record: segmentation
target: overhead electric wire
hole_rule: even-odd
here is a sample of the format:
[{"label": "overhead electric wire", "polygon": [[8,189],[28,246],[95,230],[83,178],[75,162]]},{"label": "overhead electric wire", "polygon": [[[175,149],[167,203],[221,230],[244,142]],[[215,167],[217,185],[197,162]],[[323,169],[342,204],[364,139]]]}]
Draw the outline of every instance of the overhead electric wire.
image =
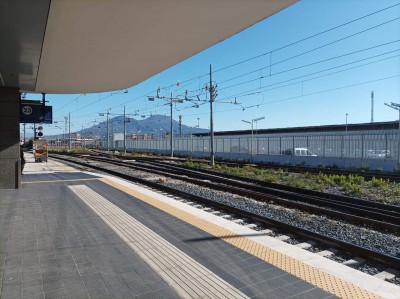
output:
[{"label": "overhead electric wire", "polygon": [[[257,72],[263,69],[270,68],[279,64],[293,59],[312,52],[325,47],[327,46],[349,38],[359,34],[386,24],[400,19],[400,17],[398,17],[368,28],[358,32],[344,37],[334,41],[325,44],[314,48],[296,55],[290,57],[274,63],[269,66],[257,69],[251,72],[244,74],[244,76],[251,73]],[[228,79],[219,84],[222,84],[230,80],[231,79]],[[395,40],[397,41],[389,42],[388,44],[396,42],[399,40]],[[280,73],[274,73],[269,76],[275,75]],[[239,76],[232,78],[232,80],[236,78],[237,78],[241,77]],[[190,92],[195,92],[199,90],[193,90]],[[374,48],[375,47],[369,48],[365,49],[366,50]],[[356,53],[356,52],[352,53],[347,54],[350,55]],[[258,80],[261,78],[258,78],[254,80]],[[295,68],[291,69],[289,70],[294,70]],[[379,46],[375,46],[378,47],[381,45],[377,45]],[[220,90],[222,90],[221,87]],[[381,44],[384,45],[386,44]],[[362,51],[364,50],[359,50]],[[339,55],[338,58],[340,57]],[[320,61],[323,62],[325,61]]]},{"label": "overhead electric wire", "polygon": [[157,90],[152,90],[154,91],[151,91],[147,93],[132,100],[127,101],[121,104],[114,106],[112,107],[116,107],[118,106],[127,104],[131,102],[133,102],[140,99],[148,96],[157,92]]},{"label": "overhead electric wire", "polygon": [[[282,99],[270,101],[265,103],[245,107],[243,108],[248,109],[252,107],[269,105],[274,103],[291,100],[308,96],[324,93],[352,87],[376,82],[395,78],[400,77],[400,74],[396,75],[372,80],[368,81],[361,82],[335,88],[329,89],[324,90],[301,95]],[[243,109],[241,108],[235,108],[233,109],[219,110],[215,110],[214,113],[216,114],[224,112],[238,111]],[[186,116],[192,116],[207,115],[210,113],[208,112],[203,112],[205,113],[188,114],[184,116],[188,117]]]},{"label": "overhead electric wire", "polygon": [[383,23],[370,27],[366,29],[347,36],[329,43],[323,45],[305,52],[299,54],[288,58],[277,62],[275,65],[278,64],[282,63],[301,56],[307,54],[325,47],[344,40],[355,36],[357,35],[368,31],[395,21],[400,19],[400,17],[398,17],[393,19],[392,19]]},{"label": "overhead electric wire", "polygon": [[[400,77],[400,74],[392,76],[391,76],[373,80],[369,81],[366,81],[353,84],[325,90],[315,92],[302,95],[297,97],[292,97],[295,98],[319,94],[329,92],[347,88],[353,87],[366,84],[395,78]],[[272,104],[273,103],[285,101],[290,99],[292,98],[288,98],[286,99],[277,100],[270,102],[268,102],[262,105]]]},{"label": "overhead electric wire", "polygon": [[[352,87],[375,82],[391,79],[395,78],[400,77],[400,74],[398,75],[373,80],[369,81],[366,81],[353,84],[325,90],[315,92],[287,98],[283,99],[276,100],[261,104],[244,107],[246,109],[252,108],[255,107],[263,106],[279,102],[297,99],[303,97],[329,92]],[[219,110],[215,110],[214,113],[216,114],[224,112],[239,111],[244,109],[240,108],[232,108],[234,109]],[[189,114],[184,116],[194,116],[205,115],[209,114],[207,111],[203,113]]]},{"label": "overhead electric wire", "polygon": [[[295,82],[290,84],[279,86],[275,88],[265,89],[256,88],[235,94],[225,98],[219,100],[226,100],[230,98],[244,97],[272,90],[281,88],[306,82],[325,77],[346,71],[365,66],[383,61],[395,58],[400,57],[400,55],[396,55],[389,57],[385,58],[375,61],[356,66],[342,70],[326,74],[308,79]],[[324,72],[331,69],[324,70],[308,74],[290,79],[267,85],[262,86],[262,88],[269,87],[277,85],[288,82],[306,77],[320,73]],[[333,69],[339,67],[334,67]]]},{"label": "overhead electric wire", "polygon": [[[321,63],[351,55],[376,48],[388,45],[393,43],[400,42],[400,40],[397,40],[385,43],[355,51],[329,58],[315,62],[304,65],[275,73],[272,75],[277,75],[286,72],[302,68]],[[265,66],[265,67],[260,68],[250,72],[234,77],[218,82],[220,85],[233,80],[258,72],[265,69],[269,68],[269,66]],[[257,80],[261,78],[262,79],[271,76],[260,76]]]},{"label": "overhead electric wire", "polygon": [[81,94],[78,96],[73,100],[69,102],[63,106],[54,111],[55,112],[57,112],[67,106],[71,104],[78,99],[84,95],[82,94]]},{"label": "overhead electric wire", "polygon": [[347,25],[381,12],[395,7],[399,5],[400,5],[400,3],[398,3],[393,5],[374,12],[363,16],[353,20],[347,22],[336,26],[318,33],[312,35],[297,41],[275,49],[261,54],[242,61],[236,63],[216,70],[212,73],[216,73],[235,66],[242,64],[255,59],[266,55],[286,48],[302,42],[320,35]]},{"label": "overhead electric wire", "polygon": [[111,97],[122,92],[123,91],[120,91],[112,93],[109,95],[104,97],[97,100],[86,105],[82,107],[80,107],[70,112],[71,113],[75,112],[82,109],[86,108],[99,102],[103,100]]},{"label": "overhead electric wire", "polygon": [[[395,52],[399,51],[400,49],[395,49],[397,50],[390,51],[372,56],[362,59],[354,61],[337,66],[326,69],[325,70],[316,72],[317,73],[341,67],[356,63],[370,59],[378,57],[389,54]],[[257,78],[241,82],[237,83],[236,84],[221,88],[219,88],[219,90],[223,90],[235,87],[253,82],[257,81],[264,78],[265,77],[261,77]],[[298,67],[290,69],[286,70],[285,70],[280,73],[282,73],[298,69]],[[316,73],[311,73],[314,74]]]},{"label": "overhead electric wire", "polygon": [[[252,107],[259,106],[263,106],[272,104],[278,102],[286,101],[295,99],[318,94],[344,89],[365,84],[372,83],[380,81],[387,80],[395,78],[400,77],[400,74],[392,76],[376,79],[374,80],[361,82],[353,84],[325,90],[315,92],[307,94],[304,94],[283,99],[275,100],[261,104],[252,106]],[[224,112],[239,111],[243,109],[236,108],[232,108],[234,109],[219,110],[215,110],[214,112],[215,114]],[[205,115],[210,114],[207,112],[203,112],[205,113],[200,113],[184,115],[187,117],[190,116],[194,116]],[[248,106],[244,108],[248,109],[250,107]]]}]

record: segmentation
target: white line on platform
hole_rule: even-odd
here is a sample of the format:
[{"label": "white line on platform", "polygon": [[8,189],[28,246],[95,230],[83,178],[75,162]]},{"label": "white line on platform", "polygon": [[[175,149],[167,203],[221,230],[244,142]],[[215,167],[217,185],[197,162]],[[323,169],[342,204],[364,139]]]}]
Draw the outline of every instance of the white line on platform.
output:
[{"label": "white line on platform", "polygon": [[[91,208],[110,228],[134,250],[155,272],[184,298],[197,298],[207,296],[211,296],[214,298],[227,298],[248,298],[247,296],[213,273],[147,227],[94,191],[85,185],[74,185],[68,187]],[[221,293],[221,297],[216,295]]]}]

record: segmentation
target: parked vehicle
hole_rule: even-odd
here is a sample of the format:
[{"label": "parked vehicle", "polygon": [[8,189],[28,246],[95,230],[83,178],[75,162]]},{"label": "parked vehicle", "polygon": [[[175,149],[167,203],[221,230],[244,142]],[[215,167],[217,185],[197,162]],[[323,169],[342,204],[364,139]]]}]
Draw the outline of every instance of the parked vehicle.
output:
[{"label": "parked vehicle", "polygon": [[368,150],[367,153],[367,157],[372,158],[390,158],[391,156],[390,151],[388,150]]},{"label": "parked vehicle", "polygon": [[306,148],[295,148],[293,149],[288,149],[283,152],[283,154],[287,155],[302,156],[317,156],[317,155],[312,153],[311,151]]}]

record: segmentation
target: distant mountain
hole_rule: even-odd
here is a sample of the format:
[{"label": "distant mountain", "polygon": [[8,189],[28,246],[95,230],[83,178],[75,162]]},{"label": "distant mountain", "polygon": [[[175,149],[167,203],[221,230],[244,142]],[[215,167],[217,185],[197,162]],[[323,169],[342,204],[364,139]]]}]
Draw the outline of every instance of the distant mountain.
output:
[{"label": "distant mountain", "polygon": [[[140,135],[147,134],[153,134],[157,136],[170,132],[170,117],[162,115],[155,115],[141,120],[137,120],[133,118],[126,118],[126,132],[127,136],[134,134]],[[96,125],[76,132],[85,136],[89,135],[95,137],[99,137],[106,136],[107,132],[107,121],[103,121]],[[111,137],[113,132],[115,133],[124,133],[124,127],[123,116],[117,116],[109,119],[109,133]],[[182,134],[187,135],[191,133],[205,133],[210,130],[199,128],[192,128],[183,124],[182,125]],[[174,134],[179,134],[179,122],[174,120],[173,121],[173,128]]]}]

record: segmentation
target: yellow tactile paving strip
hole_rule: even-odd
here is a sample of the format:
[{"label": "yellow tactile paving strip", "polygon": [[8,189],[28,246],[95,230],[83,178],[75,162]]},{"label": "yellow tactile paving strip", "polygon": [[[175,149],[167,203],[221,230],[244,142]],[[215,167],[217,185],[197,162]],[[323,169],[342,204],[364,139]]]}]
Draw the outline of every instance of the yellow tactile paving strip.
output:
[{"label": "yellow tactile paving strip", "polygon": [[256,242],[236,234],[228,230],[167,204],[159,201],[151,197],[110,180],[102,177],[101,181],[143,201],[180,219],[214,236],[222,239],[226,242],[231,244],[287,272],[328,292],[341,298],[381,298],[381,297],[344,280],[320,270],[270,248],[264,246]]},{"label": "yellow tactile paving strip", "polygon": [[246,299],[250,298],[228,283],[167,241],[108,200],[85,185],[73,185],[68,187],[84,202],[129,246],[165,281],[183,298]]}]

